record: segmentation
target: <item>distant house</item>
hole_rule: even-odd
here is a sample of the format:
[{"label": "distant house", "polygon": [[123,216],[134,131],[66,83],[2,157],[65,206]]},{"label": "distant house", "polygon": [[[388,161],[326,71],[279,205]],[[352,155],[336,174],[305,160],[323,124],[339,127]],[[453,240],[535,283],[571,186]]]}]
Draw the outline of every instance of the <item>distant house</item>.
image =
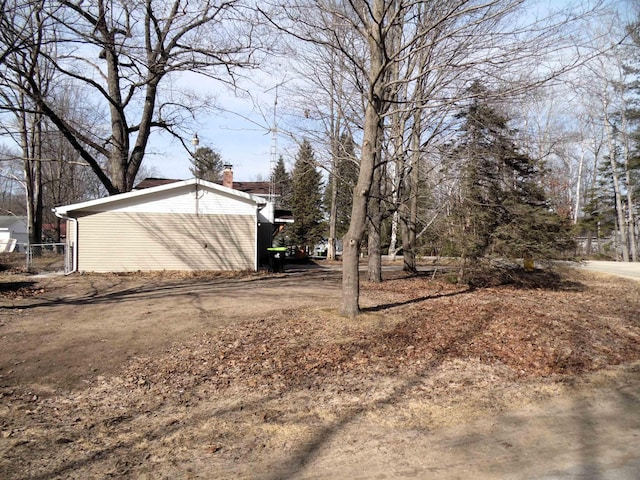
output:
[{"label": "distant house", "polygon": [[9,216],[0,216],[0,252],[24,251],[29,240],[28,236],[27,221],[27,217]]},{"label": "distant house", "polygon": [[[266,181],[250,182],[240,182],[234,181],[232,165],[225,165],[221,185],[236,190],[258,196],[263,198],[268,199],[270,195],[270,182]],[[168,179],[164,178],[148,177],[141,181],[141,182],[134,186],[134,190],[141,190],[158,186],[165,185],[181,181],[177,179]]]},{"label": "distant house", "polygon": [[56,223],[46,223],[42,225],[42,237],[43,243],[53,243],[58,241],[63,242],[66,235],[66,222],[60,222],[60,224]]},{"label": "distant house", "polygon": [[267,198],[198,179],[183,180],[147,179],[133,191],[100,199],[54,208],[55,215],[67,220],[67,271],[108,272],[170,270],[256,270],[268,262],[267,248],[271,246],[272,235],[279,222],[291,220],[277,218],[273,205]]}]

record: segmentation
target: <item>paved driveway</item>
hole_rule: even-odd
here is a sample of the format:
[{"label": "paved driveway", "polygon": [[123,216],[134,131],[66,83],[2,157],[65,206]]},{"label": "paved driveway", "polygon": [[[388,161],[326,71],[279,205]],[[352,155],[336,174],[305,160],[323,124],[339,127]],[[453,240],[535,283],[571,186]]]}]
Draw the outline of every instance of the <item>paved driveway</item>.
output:
[{"label": "paved driveway", "polygon": [[607,261],[588,261],[581,267],[588,270],[611,274],[628,278],[635,279],[640,281],[640,262],[631,263]]}]

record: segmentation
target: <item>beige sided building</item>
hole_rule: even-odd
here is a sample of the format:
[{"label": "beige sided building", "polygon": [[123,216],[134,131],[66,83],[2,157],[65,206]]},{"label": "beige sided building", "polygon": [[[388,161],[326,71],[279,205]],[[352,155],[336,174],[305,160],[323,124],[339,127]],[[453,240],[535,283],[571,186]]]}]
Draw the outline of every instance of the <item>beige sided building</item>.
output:
[{"label": "beige sided building", "polygon": [[55,214],[67,221],[67,272],[116,272],[174,270],[257,270],[266,260],[266,248],[271,247],[271,237],[275,222],[273,204],[264,198],[198,179],[190,179],[71,205],[54,208]]}]

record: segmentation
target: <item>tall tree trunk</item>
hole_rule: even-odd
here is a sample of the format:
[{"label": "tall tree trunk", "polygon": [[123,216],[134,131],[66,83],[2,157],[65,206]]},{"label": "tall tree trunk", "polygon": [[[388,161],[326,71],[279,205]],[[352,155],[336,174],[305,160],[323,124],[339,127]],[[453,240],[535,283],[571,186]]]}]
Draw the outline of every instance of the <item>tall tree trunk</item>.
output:
[{"label": "tall tree trunk", "polygon": [[41,246],[31,247],[31,245],[39,245],[42,241],[43,207],[42,176],[42,165],[41,161],[42,143],[41,116],[37,114],[30,114],[23,108],[21,123],[22,150],[23,155],[25,187],[27,214],[27,227],[30,247],[32,256],[41,256]]},{"label": "tall tree trunk", "polygon": [[331,69],[332,76],[331,80],[330,116],[330,131],[331,159],[330,192],[329,232],[327,256],[327,260],[335,260],[336,256],[336,244],[337,212],[338,166],[339,165],[338,158],[339,153],[338,140],[339,121],[335,116],[335,102],[334,73],[332,64]]},{"label": "tall tree trunk", "polygon": [[[393,98],[399,107],[395,108],[391,116],[391,143],[393,147],[393,153],[389,163],[392,169],[391,176],[392,187],[391,200],[393,208],[393,214],[391,220],[391,230],[388,253],[392,261],[395,260],[398,250],[397,246],[398,242],[398,228],[400,221],[400,215],[399,210],[402,199],[402,184],[404,172],[405,155],[404,140],[404,133],[406,121],[406,117],[403,106],[403,98],[406,94],[407,89],[407,85],[403,85],[400,79],[400,63],[396,62],[392,64],[390,71],[390,83],[395,84]],[[396,27],[390,32],[390,37],[394,45],[394,49],[399,47],[401,36],[401,28]]]},{"label": "tall tree trunk", "polygon": [[410,272],[417,273],[416,256],[417,218],[418,203],[417,196],[419,173],[420,147],[420,140],[422,120],[422,115],[419,110],[414,113],[414,119],[411,136],[411,155],[409,171],[406,177],[406,207],[405,216],[403,224],[404,228],[403,235],[403,270]]},{"label": "tall tree trunk", "polygon": [[630,253],[631,257],[631,261],[636,262],[640,261],[638,254],[638,247],[635,229],[636,220],[634,210],[635,212],[635,203],[633,199],[633,193],[634,189],[632,183],[631,175],[627,159],[626,164],[627,197],[627,218],[628,224],[626,229],[629,240]]},{"label": "tall tree trunk", "polygon": [[[383,166],[379,163],[374,171],[371,193],[369,197],[368,212],[368,265],[368,281],[376,283],[382,283],[382,278],[381,257],[382,253],[381,246],[382,212],[381,199],[381,185]],[[379,159],[381,151],[380,142],[378,142],[378,151],[376,155]],[[378,135],[383,135],[380,131]]]},{"label": "tall tree trunk", "polygon": [[[597,183],[600,152],[599,146],[603,146],[594,137],[593,142],[593,156],[594,160],[588,187],[586,191],[590,192],[590,201],[593,201],[594,193]],[[588,239],[586,249],[586,254],[590,256],[593,252],[592,239],[595,234],[596,242],[596,250],[598,254],[602,254],[600,228],[599,222],[597,222],[595,226],[595,230],[590,229],[587,233]]]},{"label": "tall tree trunk", "polygon": [[[398,231],[400,220],[399,214],[397,208],[393,213],[391,217],[390,236],[388,254],[390,261],[395,261],[399,250],[397,246],[398,242]],[[398,199],[393,197],[392,202],[393,206],[398,204]],[[396,196],[394,192],[394,197]]]},{"label": "tall tree trunk", "polygon": [[626,216],[623,208],[622,195],[622,191],[616,163],[616,143],[614,137],[614,127],[611,123],[605,108],[605,124],[607,139],[609,150],[609,158],[613,185],[615,197],[615,205],[618,230],[620,234],[620,239],[623,261],[629,262],[628,238],[626,224]]},{"label": "tall tree trunk", "polygon": [[335,163],[333,167],[333,173],[331,176],[330,194],[331,194],[330,204],[329,227],[329,233],[327,255],[328,260],[336,260],[336,234],[337,212],[337,177],[335,173]]},{"label": "tall tree trunk", "polygon": [[384,2],[380,0],[373,0],[372,4],[373,22],[369,25],[368,40],[370,57],[369,74],[369,90],[365,112],[362,147],[358,179],[354,191],[351,217],[349,227],[343,241],[343,264],[341,314],[350,317],[354,317],[360,313],[359,302],[359,268],[360,245],[366,230],[367,204],[373,181],[373,176],[378,154],[378,139],[381,123],[381,114],[383,107],[384,89],[383,80],[384,74],[384,47],[379,26],[384,15]]},{"label": "tall tree trunk", "polygon": [[573,215],[573,224],[577,224],[579,216],[582,199],[581,195],[582,189],[582,182],[583,168],[585,156],[584,147],[583,147],[580,158],[578,169],[576,188],[576,198],[574,210]]},{"label": "tall tree trunk", "polygon": [[[621,194],[620,182],[618,174],[614,170],[613,175],[613,183],[614,187],[617,225],[620,235],[620,245],[622,252],[622,257],[624,262],[629,262],[630,258],[629,256],[628,239],[626,224],[626,219]],[[613,168],[615,165],[614,155],[611,155],[611,162]]]},{"label": "tall tree trunk", "polygon": [[391,200],[394,210],[391,220],[391,230],[388,253],[392,261],[395,260],[398,252],[398,230],[403,236],[401,224],[401,210],[405,199],[403,196],[403,186],[405,179],[405,164],[406,154],[403,135],[404,127],[404,118],[401,113],[397,112],[392,116],[393,126],[393,163],[389,162],[393,170],[391,174],[392,189]]},{"label": "tall tree trunk", "polygon": [[[114,191],[109,191],[110,194],[123,192],[127,191],[127,168],[129,161],[129,130],[123,106],[122,90],[120,83],[121,77],[120,73],[119,56],[115,40],[115,33],[107,22],[107,7],[102,0],[98,2],[99,15],[95,29],[100,33],[103,44],[103,53],[106,66],[107,87],[109,96],[112,100],[109,104],[112,137],[111,138],[109,165]],[[148,95],[145,103],[149,101]]]},{"label": "tall tree trunk", "polygon": [[[637,248],[637,244],[635,232],[635,216],[634,187],[631,173],[630,158],[631,155],[627,139],[624,143],[624,162],[626,189],[626,222],[627,220],[626,229],[630,254],[630,260],[634,262],[639,261]],[[626,115],[624,118],[626,124]]]}]

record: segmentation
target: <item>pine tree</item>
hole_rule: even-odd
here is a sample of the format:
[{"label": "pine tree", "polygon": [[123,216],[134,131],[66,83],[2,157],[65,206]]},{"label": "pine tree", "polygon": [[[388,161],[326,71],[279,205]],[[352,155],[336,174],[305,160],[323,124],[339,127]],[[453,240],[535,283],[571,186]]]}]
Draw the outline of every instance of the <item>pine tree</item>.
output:
[{"label": "pine tree", "polygon": [[462,161],[461,178],[462,189],[458,215],[461,239],[459,239],[460,253],[464,258],[475,259],[491,254],[512,258],[528,257],[547,258],[556,256],[573,245],[570,235],[568,221],[551,211],[541,184],[541,165],[520,150],[514,142],[514,132],[508,127],[508,118],[482,99],[482,87],[476,84],[473,88],[475,96],[469,107],[460,114],[462,121],[461,134],[453,153]]},{"label": "pine tree", "polygon": [[[581,217],[577,226],[579,231],[588,237],[587,254],[591,254],[591,237],[597,238],[597,254],[606,254],[606,249],[611,247],[606,245],[607,241],[617,230],[616,195],[612,180],[611,162],[608,154],[598,169],[595,185],[589,189],[586,196],[587,200],[583,208],[583,216]],[[612,154],[618,155],[617,151]]]},{"label": "pine tree", "polygon": [[291,207],[292,182],[290,174],[286,170],[283,157],[280,155],[271,175],[272,175],[271,180],[273,184],[276,197],[275,202],[277,208],[288,209]]},{"label": "pine tree", "polygon": [[218,152],[208,147],[201,147],[195,151],[191,160],[192,164],[190,168],[192,175],[196,178],[212,182],[219,182],[221,179],[223,167],[224,168],[221,156]]},{"label": "pine tree", "polygon": [[629,82],[624,86],[627,94],[628,104],[624,115],[630,126],[627,155],[621,165],[621,173],[619,177],[625,184],[624,189],[626,211],[625,220],[628,224],[628,229],[625,229],[628,236],[628,242],[632,261],[640,261],[640,228],[635,227],[640,223],[640,205],[637,200],[640,196],[640,100],[638,96],[640,92],[640,20],[636,19],[633,23],[627,26],[631,42],[626,49],[627,58],[624,66]]},{"label": "pine tree", "polygon": [[313,149],[308,141],[304,140],[300,146],[292,173],[292,185],[291,208],[294,218],[294,223],[290,229],[292,241],[300,247],[311,247],[322,238],[324,230],[322,202],[322,177],[316,167]]}]

